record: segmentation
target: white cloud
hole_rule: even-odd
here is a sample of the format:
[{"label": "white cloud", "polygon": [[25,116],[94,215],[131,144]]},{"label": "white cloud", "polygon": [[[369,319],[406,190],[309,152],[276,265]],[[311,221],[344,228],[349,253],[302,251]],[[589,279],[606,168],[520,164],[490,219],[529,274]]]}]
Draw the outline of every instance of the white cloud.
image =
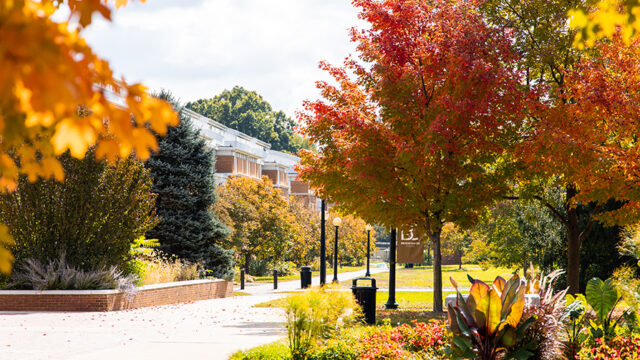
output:
[{"label": "white cloud", "polygon": [[318,98],[314,82],[327,76],[316,68],[322,59],[339,64],[354,48],[349,39],[348,28],[361,23],[357,18],[357,10],[350,5],[348,0],[149,0],[146,4],[133,3],[113,13],[113,23],[101,21],[86,30],[85,36],[96,52],[110,61],[116,73],[124,75],[128,81],[140,81],[153,89],[167,88],[185,102],[212,96],[237,84],[258,92],[277,110],[285,110],[290,116],[301,107],[302,100]]}]

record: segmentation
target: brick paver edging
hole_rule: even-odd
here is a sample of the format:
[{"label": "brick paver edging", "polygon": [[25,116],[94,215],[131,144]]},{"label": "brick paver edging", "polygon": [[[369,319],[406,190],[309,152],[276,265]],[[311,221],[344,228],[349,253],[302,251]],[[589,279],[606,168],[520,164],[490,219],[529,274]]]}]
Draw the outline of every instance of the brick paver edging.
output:
[{"label": "brick paver edging", "polygon": [[140,287],[133,293],[125,293],[119,290],[47,290],[43,291],[33,290],[0,290],[0,311],[110,311],[189,302],[217,298],[230,297],[233,293],[233,286],[232,282],[217,279],[213,280],[206,279],[149,285]]}]

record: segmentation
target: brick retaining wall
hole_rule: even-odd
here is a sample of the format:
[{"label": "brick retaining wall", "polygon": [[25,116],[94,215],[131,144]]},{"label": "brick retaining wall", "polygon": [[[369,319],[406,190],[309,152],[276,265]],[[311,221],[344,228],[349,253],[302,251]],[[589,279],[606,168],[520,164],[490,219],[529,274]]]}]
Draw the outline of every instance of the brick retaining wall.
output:
[{"label": "brick retaining wall", "polygon": [[136,294],[126,294],[118,290],[48,290],[44,291],[30,290],[0,290],[0,311],[108,311],[140,308],[144,307],[180,303],[233,296],[233,286],[232,282],[221,280],[194,280],[161,284],[157,284],[140,287]]}]

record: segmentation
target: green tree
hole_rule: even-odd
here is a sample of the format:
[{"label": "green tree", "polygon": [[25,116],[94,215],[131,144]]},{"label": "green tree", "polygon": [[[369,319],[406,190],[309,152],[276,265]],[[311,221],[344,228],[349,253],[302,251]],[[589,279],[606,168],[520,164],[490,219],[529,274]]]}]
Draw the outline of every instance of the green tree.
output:
[{"label": "green tree", "polygon": [[294,133],[296,122],[281,111],[274,111],[269,103],[263,99],[256,91],[249,91],[239,86],[235,86],[231,91],[226,90],[211,99],[201,99],[188,103],[185,107],[217,121],[231,128],[271,144],[273,150],[295,153],[302,148],[308,149],[312,147],[309,142]]},{"label": "green tree", "polygon": [[295,225],[295,218],[289,211],[286,199],[281,195],[280,190],[274,187],[270,179],[265,176],[260,181],[247,177],[230,176],[224,184],[218,187],[217,192],[219,198],[214,207],[214,211],[231,231],[230,236],[224,241],[224,247],[234,249],[238,257],[243,258],[243,265],[247,270],[252,256],[262,260],[269,260],[274,264],[284,259],[290,246],[298,234]]},{"label": "green tree", "polygon": [[442,253],[444,256],[453,255],[458,256],[460,260],[459,263],[459,269],[462,269],[463,256],[467,249],[471,244],[473,240],[478,235],[469,230],[464,230],[452,223],[447,223],[443,225],[442,234]]},{"label": "green tree", "polygon": [[289,247],[287,253],[287,260],[291,261],[300,266],[311,265],[315,258],[319,256],[319,245],[318,236],[320,229],[320,219],[319,212],[312,210],[299,201],[296,201],[294,197],[289,197],[288,211],[292,214],[295,219],[295,227],[297,230],[292,243]]},{"label": "green tree", "polygon": [[228,278],[233,268],[232,254],[219,246],[229,231],[210,210],[216,200],[214,172],[215,155],[212,150],[207,148],[205,140],[201,138],[198,131],[194,130],[188,117],[182,116],[181,107],[169,93],[163,91],[158,97],[171,103],[180,115],[180,125],[174,128],[170,128],[166,136],[158,139],[159,151],[154,153],[146,163],[153,180],[153,192],[157,194],[156,207],[160,222],[156,227],[147,233],[147,238],[157,238],[160,243],[160,250],[168,254],[173,254],[184,259],[203,262],[206,268],[213,271],[213,275],[220,278]]},{"label": "green tree", "polygon": [[[326,223],[327,245],[327,259],[333,266],[333,245],[335,233],[335,227],[332,220],[336,217],[341,218],[342,223],[338,230],[338,265],[362,265],[366,260],[367,236],[365,228],[367,224],[364,220],[352,215],[343,215],[331,209],[329,212]],[[375,253],[375,231],[372,231],[372,235],[371,253]]]},{"label": "green tree", "polygon": [[123,270],[130,257],[129,251],[132,243],[157,223],[154,206],[155,194],[150,193],[152,184],[148,172],[139,161],[131,157],[119,160],[113,166],[95,159],[91,149],[83,159],[75,159],[68,152],[57,158],[67,174],[63,182],[41,179],[31,183],[25,176],[20,177],[17,188],[13,193],[0,195],[0,218],[9,228],[15,242],[11,249],[16,259],[16,266],[21,267],[28,258],[46,264],[58,259],[63,255],[70,266],[83,270],[94,270],[115,265]]},{"label": "green tree", "polygon": [[[495,266],[516,267],[526,271],[530,263],[549,270],[564,266],[561,259],[566,258],[566,233],[554,214],[547,208],[534,201],[502,201],[491,207],[488,216],[475,227],[480,238],[490,246],[491,250],[488,260]],[[560,194],[556,194],[556,201],[561,202]]]}]

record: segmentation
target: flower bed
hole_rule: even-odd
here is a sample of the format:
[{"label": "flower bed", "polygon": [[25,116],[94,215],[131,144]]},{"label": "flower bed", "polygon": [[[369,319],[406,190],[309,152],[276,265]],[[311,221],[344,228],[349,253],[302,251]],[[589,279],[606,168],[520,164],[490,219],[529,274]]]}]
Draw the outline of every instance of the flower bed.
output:
[{"label": "flower bed", "polygon": [[232,296],[234,286],[231,282],[217,279],[213,280],[206,279],[149,285],[138,288],[135,292],[128,293],[118,290],[47,290],[43,291],[33,290],[0,290],[0,311],[110,311],[180,303]]}]

